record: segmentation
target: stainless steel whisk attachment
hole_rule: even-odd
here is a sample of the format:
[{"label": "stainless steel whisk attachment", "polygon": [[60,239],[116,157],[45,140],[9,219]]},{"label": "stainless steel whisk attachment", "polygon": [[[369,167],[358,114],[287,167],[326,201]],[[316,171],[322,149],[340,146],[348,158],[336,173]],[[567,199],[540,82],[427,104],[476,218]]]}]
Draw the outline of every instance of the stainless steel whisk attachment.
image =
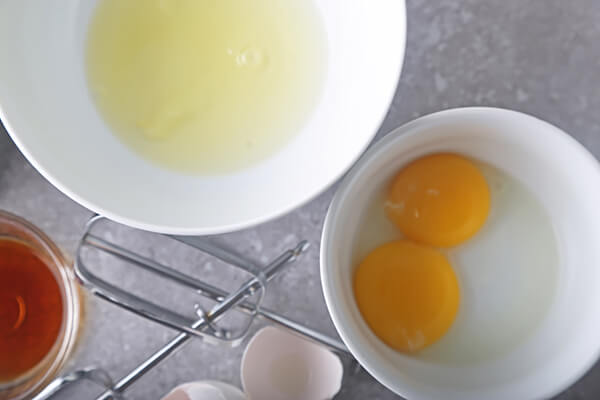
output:
[{"label": "stainless steel whisk attachment", "polygon": [[[70,384],[84,380],[90,381],[103,386],[105,390],[96,400],[119,399],[123,392],[146,373],[194,337],[198,337],[210,342],[226,343],[232,346],[239,344],[247,334],[255,318],[259,317],[327,347],[337,353],[350,355],[343,342],[320,333],[262,306],[267,283],[279,274],[285,267],[290,265],[308,249],[308,243],[302,240],[294,247],[285,251],[263,267],[259,266],[207,239],[199,237],[171,236],[175,240],[248,274],[249,278],[233,291],[225,290],[112,242],[96,233],[95,229],[100,222],[110,222],[102,216],[94,216],[88,221],[76,251],[75,264],[76,275],[86,289],[97,296],[128,311],[178,331],[176,336],[122,378],[115,382],[102,370],[91,368],[78,371],[55,380],[34,399],[41,400],[50,398]],[[153,299],[142,297],[103,278],[97,272],[99,265],[89,263],[84,255],[89,249],[115,258],[128,268],[140,270],[193,291],[214,304],[208,309],[198,304],[194,305],[196,318],[184,315]],[[245,321],[241,326],[233,328],[220,326],[219,321],[232,310],[236,310],[246,315]]]}]

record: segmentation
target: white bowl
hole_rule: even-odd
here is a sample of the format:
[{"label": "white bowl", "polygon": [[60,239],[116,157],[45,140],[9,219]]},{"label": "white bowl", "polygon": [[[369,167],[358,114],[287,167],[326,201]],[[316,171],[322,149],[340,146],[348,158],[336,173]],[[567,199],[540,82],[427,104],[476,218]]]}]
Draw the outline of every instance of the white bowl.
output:
[{"label": "white bowl", "polygon": [[315,0],[327,34],[328,68],[320,102],[299,134],[283,149],[262,163],[235,173],[219,176],[186,176],[160,168],[141,159],[127,148],[110,132],[93,105],[86,82],[83,56],[88,22],[98,0],[64,0],[57,6],[53,1],[35,0],[0,2],[0,53],[7,57],[0,65],[0,117],[17,146],[42,175],[63,192],[83,205],[116,221],[147,230],[178,234],[211,234],[240,229],[280,215],[311,199],[342,175],[361,154],[376,132],[392,99],[402,65],[406,32],[404,0],[387,0],[368,2],[357,0]]},{"label": "white bowl", "polygon": [[[600,168],[593,156],[582,146],[558,128],[533,117],[513,111],[489,108],[464,108],[445,111],[422,117],[395,130],[370,149],[357,163],[342,182],[329,209],[323,233],[321,252],[321,276],[327,306],[339,334],[360,363],[377,379],[391,390],[409,399],[480,400],[529,399],[548,398],[562,391],[583,375],[597,360],[600,350],[600,249],[597,242],[600,237]],[[556,294],[542,323],[525,342],[501,357],[473,365],[436,364],[393,351],[377,338],[362,319],[354,299],[352,287],[353,269],[351,255],[361,215],[374,191],[395,174],[406,163],[425,154],[440,151],[461,153],[496,166],[522,182],[537,197],[548,213],[555,228],[560,258]]]}]

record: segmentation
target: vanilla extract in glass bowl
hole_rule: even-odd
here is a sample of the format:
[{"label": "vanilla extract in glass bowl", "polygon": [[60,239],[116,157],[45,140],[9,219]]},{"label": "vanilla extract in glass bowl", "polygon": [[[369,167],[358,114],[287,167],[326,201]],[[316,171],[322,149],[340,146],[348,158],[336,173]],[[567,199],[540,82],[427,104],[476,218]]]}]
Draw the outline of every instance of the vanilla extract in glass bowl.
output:
[{"label": "vanilla extract in glass bowl", "polygon": [[82,307],[80,297],[71,266],[59,248],[40,230],[21,218],[0,210],[0,400],[30,398],[52,380],[71,355],[75,345],[80,324]]}]

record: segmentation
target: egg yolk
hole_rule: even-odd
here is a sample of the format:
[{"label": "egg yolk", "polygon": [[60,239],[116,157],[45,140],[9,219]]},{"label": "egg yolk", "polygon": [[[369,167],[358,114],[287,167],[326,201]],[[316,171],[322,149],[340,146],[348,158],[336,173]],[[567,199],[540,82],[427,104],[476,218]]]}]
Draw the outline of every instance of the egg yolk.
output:
[{"label": "egg yolk", "polygon": [[490,209],[490,191],[483,175],[474,163],[459,155],[440,153],[419,158],[400,170],[392,182],[385,205],[387,216],[403,233],[406,237],[418,242],[440,247],[451,247],[465,241],[475,234],[484,224]]},{"label": "egg yolk", "polygon": [[451,266],[443,254],[435,249],[404,240],[387,243],[377,248],[368,255],[357,268],[354,278],[354,294],[359,309],[364,319],[374,333],[385,343],[396,350],[408,353],[415,352],[433,343],[443,336],[451,326],[457,314],[460,299],[458,281]]}]

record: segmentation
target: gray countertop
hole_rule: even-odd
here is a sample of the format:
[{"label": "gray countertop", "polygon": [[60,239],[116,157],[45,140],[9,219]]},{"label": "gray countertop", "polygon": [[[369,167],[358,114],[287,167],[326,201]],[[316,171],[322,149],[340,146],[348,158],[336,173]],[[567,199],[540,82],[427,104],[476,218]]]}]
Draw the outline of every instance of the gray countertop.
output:
[{"label": "gray countertop", "polygon": [[[450,107],[477,105],[506,107],[532,114],[555,124],[571,134],[599,158],[600,151],[600,2],[593,0],[564,1],[560,0],[408,0],[408,38],[404,70],[391,108],[377,137],[418,116]],[[312,245],[309,253],[272,284],[266,302],[270,307],[312,327],[332,335],[336,333],[327,313],[320,286],[318,259],[320,232],[333,188],[300,209],[269,223],[219,238],[251,257],[263,261],[300,239],[307,239]],[[0,126],[0,208],[19,214],[43,229],[68,252],[72,253],[84,225],[91,213],[56,190],[37,173],[23,157]],[[115,377],[120,377],[172,336],[172,332],[95,299],[90,299],[84,339],[69,367],[96,365],[104,367]],[[127,392],[128,399],[155,399],[177,384],[186,381],[204,379],[219,379],[239,385],[239,365],[243,346],[232,349],[217,347],[195,341],[186,350],[178,353],[151,372]],[[346,384],[339,399],[398,399],[362,371]],[[557,399],[600,399],[600,365],[596,365],[587,375]],[[160,249],[161,243],[151,241],[144,244]]]}]

